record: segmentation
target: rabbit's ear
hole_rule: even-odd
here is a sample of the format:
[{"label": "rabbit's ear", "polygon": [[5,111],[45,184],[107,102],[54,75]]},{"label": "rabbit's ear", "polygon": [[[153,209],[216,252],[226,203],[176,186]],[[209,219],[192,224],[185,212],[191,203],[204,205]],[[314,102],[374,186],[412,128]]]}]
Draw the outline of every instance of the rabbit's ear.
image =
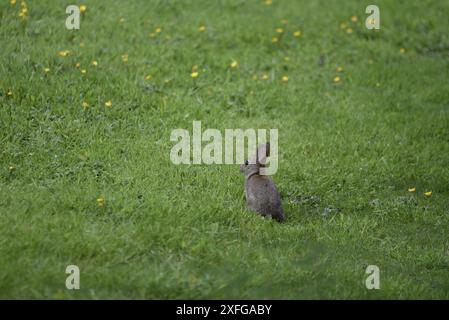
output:
[{"label": "rabbit's ear", "polygon": [[257,152],[257,163],[261,165],[265,165],[266,163],[267,157],[269,156],[270,152],[270,144],[268,143],[264,144],[262,144],[258,147]]}]

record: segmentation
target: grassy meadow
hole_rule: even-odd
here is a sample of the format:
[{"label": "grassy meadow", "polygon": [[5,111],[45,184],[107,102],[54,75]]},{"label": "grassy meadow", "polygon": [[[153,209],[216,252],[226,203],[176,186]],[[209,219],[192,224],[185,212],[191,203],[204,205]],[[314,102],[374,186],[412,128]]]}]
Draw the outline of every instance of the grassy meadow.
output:
[{"label": "grassy meadow", "polygon": [[[367,1],[209,0],[109,1],[0,1],[0,299],[266,299],[449,299],[449,1],[375,1],[380,9],[380,31],[365,28]],[[202,122],[203,129],[272,128],[279,129],[279,169],[273,177],[281,194],[287,221],[282,224],[259,217],[245,208],[243,178],[237,165],[174,165],[170,160],[170,132],[178,127],[191,131],[194,119]],[[80,30],[67,30],[65,8],[71,4],[82,5]],[[80,268],[80,290],[66,290],[66,266],[74,264]],[[380,290],[368,290],[365,286],[367,265],[380,267]]]}]

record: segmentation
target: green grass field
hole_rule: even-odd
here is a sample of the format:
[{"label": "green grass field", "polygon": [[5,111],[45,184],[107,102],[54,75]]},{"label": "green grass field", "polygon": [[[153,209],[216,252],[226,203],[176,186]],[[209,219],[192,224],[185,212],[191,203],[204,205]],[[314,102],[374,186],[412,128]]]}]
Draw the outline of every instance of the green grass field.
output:
[{"label": "green grass field", "polygon": [[[449,26],[447,1],[375,1],[380,9],[380,31],[365,29],[367,1],[220,1],[200,0],[178,1],[86,1],[80,30],[65,29],[66,7],[74,2],[51,0],[16,2],[2,0],[0,4],[0,299],[68,299],[261,298],[398,299],[449,299]],[[287,222],[281,224],[261,218],[245,208],[243,180],[237,165],[174,165],[170,160],[170,132],[177,127],[192,130],[192,120],[201,120],[204,128],[279,128],[279,169],[274,178],[282,197]],[[80,290],[66,290],[66,266],[73,264],[81,268]],[[380,267],[380,290],[367,290],[365,284],[367,265]]]}]

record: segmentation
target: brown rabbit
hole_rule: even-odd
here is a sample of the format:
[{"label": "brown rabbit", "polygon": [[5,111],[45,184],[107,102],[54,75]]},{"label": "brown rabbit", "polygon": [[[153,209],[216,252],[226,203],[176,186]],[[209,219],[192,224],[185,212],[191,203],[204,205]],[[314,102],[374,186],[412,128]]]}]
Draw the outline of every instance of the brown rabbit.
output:
[{"label": "brown rabbit", "polygon": [[261,144],[257,149],[255,155],[240,166],[240,170],[245,176],[245,191],[247,207],[251,210],[255,211],[265,217],[270,217],[275,219],[280,222],[284,221],[284,216],[280,196],[272,179],[266,175],[260,175],[260,168],[265,166],[266,159],[270,151],[270,145],[268,144]]}]

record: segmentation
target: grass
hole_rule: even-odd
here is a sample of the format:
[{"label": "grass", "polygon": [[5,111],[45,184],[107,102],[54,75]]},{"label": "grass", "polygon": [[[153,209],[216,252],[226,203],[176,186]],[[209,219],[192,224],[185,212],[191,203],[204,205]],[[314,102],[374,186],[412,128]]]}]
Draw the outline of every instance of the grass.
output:
[{"label": "grass", "polygon": [[[269,6],[262,0],[240,1],[85,1],[88,10],[82,15],[80,31],[65,29],[65,7],[73,1],[42,0],[37,3],[27,1],[28,19],[19,18],[20,0],[14,5],[4,0],[0,5],[0,130],[0,298],[13,299],[147,298],[217,298],[444,299],[449,299],[449,47],[448,1],[377,1],[382,19],[380,32],[364,28],[366,1],[275,1]],[[192,120],[201,120],[204,128],[279,128],[280,167],[274,178],[281,193],[287,221],[283,224],[263,219],[244,208],[243,178],[236,165],[173,165],[170,160],[170,132],[176,128],[192,129]],[[72,263],[81,269],[81,290],[67,290],[65,268]],[[365,269],[369,265],[379,265],[381,290],[365,289]],[[198,65],[199,78],[191,78],[192,66]],[[67,57],[57,54],[69,49]],[[103,196],[103,207],[96,201]],[[300,29],[299,39],[292,34]],[[229,67],[235,59],[237,68]]]}]

